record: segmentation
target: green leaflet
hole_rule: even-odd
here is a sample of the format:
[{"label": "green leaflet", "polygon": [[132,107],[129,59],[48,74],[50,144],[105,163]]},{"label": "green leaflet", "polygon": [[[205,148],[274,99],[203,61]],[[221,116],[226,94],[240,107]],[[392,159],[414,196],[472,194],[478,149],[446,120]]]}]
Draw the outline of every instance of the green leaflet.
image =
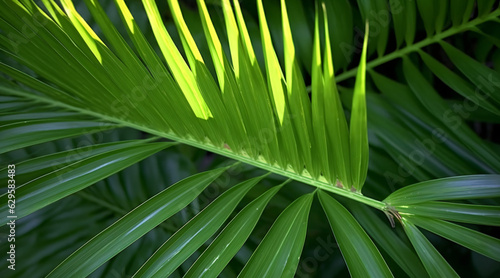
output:
[{"label": "green leaflet", "polygon": [[330,32],[330,40],[333,42],[332,47],[332,54],[335,58],[333,61],[335,69],[346,69],[349,64],[352,60],[352,57],[357,49],[352,44],[354,35],[352,31],[354,28],[354,18],[355,14],[349,0],[337,0],[335,1],[323,1],[328,14],[331,14],[328,22],[330,30],[335,30],[334,32]]},{"label": "green leaflet", "polygon": [[440,220],[425,217],[411,216],[405,217],[414,224],[459,244],[467,248],[500,262],[500,239],[493,237],[459,225]]},{"label": "green leaflet", "polygon": [[[279,152],[278,137],[271,96],[268,91],[253,49],[253,48],[243,15],[238,1],[233,1],[234,5],[234,13],[228,0],[224,0],[223,5],[226,24],[228,31],[230,49],[235,73],[240,90],[245,102],[249,104],[246,108],[248,117],[252,125],[251,127],[250,147],[261,148],[262,155],[268,159],[270,164],[278,163],[282,167],[286,167],[283,155],[271,155]],[[265,144],[259,144],[254,142],[265,142]],[[260,115],[256,118],[252,115]]]},{"label": "green leaflet", "polygon": [[165,84],[170,90],[169,96],[172,97],[172,101],[161,102],[164,106],[163,112],[173,111],[167,116],[174,121],[180,123],[184,123],[185,126],[179,125],[172,126],[172,129],[178,134],[184,134],[189,133],[200,141],[204,136],[202,130],[203,130],[198,121],[193,121],[195,114],[191,112],[190,105],[179,86],[174,80],[160,59],[149,44],[137,25],[132,15],[125,4],[123,0],[115,0],[116,5],[123,23],[127,28],[127,32],[138,52],[141,58],[149,69],[153,69],[151,73],[154,79],[161,84]]},{"label": "green leaflet", "polygon": [[[244,123],[245,131],[247,135],[244,139],[244,146],[248,147],[244,150],[253,158],[258,158],[258,151],[248,146],[253,146],[249,134],[256,134],[258,129],[259,123],[263,120],[259,117],[251,117],[251,112],[248,108],[249,104],[254,103],[253,94],[246,94],[239,88],[244,88],[241,80],[248,80],[240,78],[241,65],[245,65],[247,61],[248,57],[242,53],[243,49],[243,45],[240,41],[240,37],[238,27],[229,0],[223,0],[222,5],[227,32],[233,71],[227,71],[231,66],[224,56],[224,52],[219,52],[216,37],[212,30],[209,42],[213,41],[214,46],[211,49],[212,56],[217,52],[218,59],[213,58],[220,86],[224,95],[224,101],[230,102],[234,93],[235,102],[246,104],[237,106],[241,115],[241,119]],[[207,18],[206,29],[210,29],[208,13],[201,18]],[[203,13],[205,14],[204,2],[200,1]],[[268,146],[264,146],[262,152],[268,153]],[[221,75],[223,71],[225,78],[222,84],[221,82],[222,78]],[[221,55],[224,63],[220,62]],[[220,67],[224,67],[225,70],[221,71]],[[245,74],[243,77],[247,77]]]},{"label": "green leaflet", "polygon": [[[417,168],[414,173],[418,171],[419,166],[435,176],[449,176],[459,174],[473,174],[477,171],[490,172],[491,168],[471,152],[467,145],[463,144],[457,135],[447,132],[446,139],[434,139],[436,129],[448,130],[451,126],[445,121],[440,121],[427,111],[432,108],[423,106],[417,96],[411,91],[409,87],[379,74],[371,70],[371,75],[376,85],[386,98],[397,105],[393,107],[374,94],[368,94],[369,102],[378,102],[385,109],[378,109],[370,114],[369,121],[376,124],[377,135],[382,138],[385,144],[391,144],[391,149],[396,148],[411,160],[419,162],[425,157],[425,163],[411,167]],[[430,180],[432,176],[420,175],[420,180]],[[398,113],[398,106],[406,109],[405,113]],[[386,125],[387,119],[399,124]],[[399,160],[400,156],[395,153],[393,157]],[[436,147],[442,143],[446,148]],[[436,98],[433,103],[440,102]],[[419,138],[418,142],[413,138]],[[387,117],[388,113],[392,117]],[[434,97],[431,95],[426,98]]]},{"label": "green leaflet", "polygon": [[403,218],[402,223],[405,231],[416,251],[428,273],[432,277],[459,277],[457,273],[453,269],[418,229],[415,225],[410,222],[410,221]]},{"label": "green leaflet", "polygon": [[[298,0],[287,0],[285,8],[285,1],[281,1],[281,7],[282,17],[285,54],[286,55],[287,50],[285,49],[291,47],[296,48],[297,55],[292,58],[297,61],[296,68],[300,75],[300,68],[304,67],[307,72],[311,72],[310,66],[311,66],[313,39],[313,34],[311,27],[307,18],[307,10],[305,10],[308,4]],[[287,43],[286,37],[291,40],[291,34],[295,35],[294,36],[293,42]],[[287,31],[288,27],[291,32],[290,36],[286,35]],[[305,79],[301,78],[297,81],[301,82]],[[294,19],[289,22],[288,18]],[[350,9],[350,6],[346,7]],[[288,24],[284,24],[288,21]]]},{"label": "green leaflet", "polygon": [[[302,173],[304,163],[307,170],[314,167],[312,162],[311,151],[311,138],[312,134],[311,115],[311,103],[305,87],[304,80],[302,76],[301,71],[296,60],[296,53],[286,5],[284,0],[281,3],[282,22],[283,34],[286,78],[287,98],[291,113],[289,113],[290,119],[293,122],[294,134],[299,145],[298,152],[299,158],[304,158],[302,163],[298,165],[298,173]],[[303,37],[299,40],[303,41]]]},{"label": "green leaflet", "polygon": [[410,87],[417,97],[428,110],[444,124],[448,126],[449,130],[472,151],[476,154],[483,158],[484,161],[487,162],[490,169],[488,172],[494,173],[495,169],[499,168],[500,162],[500,157],[487,146],[477,134],[472,131],[469,127],[465,125],[462,118],[454,111],[449,109],[442,99],[417,68],[413,64],[408,57],[403,57],[403,71]]},{"label": "green leaflet", "polygon": [[389,227],[386,221],[382,221],[374,212],[367,207],[350,201],[348,203],[348,207],[352,212],[356,219],[376,243],[381,248],[390,255],[393,260],[411,277],[424,277],[428,276],[421,262],[410,245],[406,243],[397,236],[395,234],[394,230]]},{"label": "green leaflet", "polygon": [[401,188],[387,197],[384,201],[392,206],[404,205],[408,205],[438,200],[449,200],[500,197],[500,175],[472,175],[470,176],[460,176],[433,180],[422,182]]},{"label": "green leaflet", "polygon": [[[419,180],[428,180],[433,178],[428,174],[427,170],[431,173],[447,173],[451,175],[455,172],[450,169],[450,165],[446,164],[442,161],[434,156],[430,156],[426,157],[425,163],[421,165],[417,165],[415,161],[405,155],[406,154],[412,155],[413,153],[424,154],[429,150],[421,144],[415,144],[414,139],[416,135],[409,129],[404,126],[411,122],[407,120],[405,125],[398,124],[388,125],[386,124],[388,120],[398,122],[394,117],[395,112],[393,107],[383,102],[383,100],[375,95],[368,95],[368,102],[373,103],[379,103],[383,109],[378,109],[370,114],[368,118],[370,124],[378,128],[377,137],[380,141],[380,145],[398,162],[400,168],[412,170],[411,174]],[[389,134],[395,134],[391,137]]]},{"label": "green leaflet", "polygon": [[415,1],[411,1],[389,0],[390,8],[394,25],[395,33],[397,41],[397,47],[400,47],[404,40],[406,43],[406,45],[412,45],[414,41],[417,26],[416,25],[416,20],[417,14]]},{"label": "green leaflet", "polygon": [[[272,100],[275,114],[279,124],[278,127],[279,131],[279,141],[282,146],[282,153],[287,159],[282,159],[282,161],[286,161],[291,164],[291,165],[296,172],[301,172],[304,164],[299,159],[293,126],[290,118],[292,111],[288,105],[283,86],[283,74],[277,56],[273,47],[271,38],[264,11],[263,7],[262,0],[257,1],[258,8],[260,28],[265,60],[268,90]],[[282,167],[286,168],[287,164],[282,164]],[[292,86],[292,84],[288,84],[288,86]]]},{"label": "green leaflet", "polygon": [[63,138],[72,137],[79,135],[98,132],[107,130],[118,127],[114,124],[92,121],[83,121],[77,118],[73,119],[64,118],[66,119],[36,119],[21,121],[0,126],[0,136],[2,139],[0,143],[0,153],[2,153],[29,146]]},{"label": "green leaflet", "polygon": [[87,276],[104,263],[165,220],[186,206],[193,200],[209,185],[229,167],[225,167],[197,174],[180,181],[154,196],[136,208],[93,238],[70,256],[49,274],[48,277]]},{"label": "green leaflet", "polygon": [[[227,139],[229,146],[237,151],[241,151],[242,148],[249,145],[248,134],[246,128],[246,126],[250,120],[248,115],[243,113],[244,107],[239,107],[238,102],[242,101],[239,88],[236,82],[236,78],[233,71],[229,70],[231,67],[222,49],[222,46],[214,26],[211,20],[204,0],[198,0],[200,18],[202,19],[203,28],[209,47],[212,59],[213,60],[224,104],[228,115],[229,129],[233,135]],[[239,121],[230,119],[240,119]],[[256,156],[252,152],[251,156]]]},{"label": "green leaflet", "polygon": [[324,118],[326,125],[329,162],[329,167],[332,167],[337,176],[332,176],[330,182],[335,184],[339,181],[344,188],[350,188],[352,184],[352,176],[350,164],[350,155],[349,136],[347,123],[340,99],[335,79],[335,72],[333,66],[333,60],[330,49],[330,38],[328,26],[328,18],[325,7],[323,6],[324,25],[325,33],[325,48],[323,62],[323,77],[324,87],[322,104],[324,105]]},{"label": "green leaflet", "polygon": [[91,51],[95,59],[101,64],[103,64],[103,60],[107,58],[111,58],[112,59],[109,51],[104,44],[90,26],[88,25],[77,11],[72,2],[68,0],[62,0],[61,3],[62,7],[68,18],[87,46]]},{"label": "green leaflet", "polygon": [[[51,172],[48,174],[30,181],[16,188],[16,214],[18,218],[23,217],[71,194],[79,191],[151,155],[163,149],[175,144],[176,143],[151,143],[144,145],[134,145],[130,146],[126,145],[122,148],[94,155],[70,164]],[[4,225],[7,221],[8,208],[7,204],[8,194],[6,193],[0,197],[5,206],[2,206],[0,213],[3,216],[0,224]]]},{"label": "green leaflet", "polygon": [[450,1],[450,14],[451,20],[454,26],[460,25],[461,24],[469,19],[473,10],[475,1],[473,0],[452,0],[454,1]]},{"label": "green leaflet", "polygon": [[495,0],[485,0],[483,1],[478,1],[478,14],[479,16],[483,16],[491,11],[492,8],[495,3]]},{"label": "green leaflet", "polygon": [[[166,30],[154,1],[148,0],[144,0],[143,2],[152,27],[160,47],[170,69],[191,107],[196,116],[205,120],[212,117],[210,109],[205,102],[201,94],[194,76],[182,57],[179,51]],[[197,56],[198,59],[202,56]]]},{"label": "green leaflet", "polygon": [[218,276],[225,267],[247,240],[262,214],[264,209],[273,196],[281,189],[284,184],[281,184],[270,189],[249,204],[237,214],[190,268],[185,275],[186,278],[193,277],[213,277]]},{"label": "green leaflet", "polygon": [[[65,97],[63,92],[52,87],[36,79],[31,76],[12,67],[1,62],[0,63],[0,70],[5,73],[27,85],[34,89],[38,90],[40,92],[50,95],[58,100],[64,99],[69,104],[73,104],[74,106],[75,101],[73,98]],[[9,88],[2,86],[0,88],[1,92],[9,95],[14,93],[12,91],[20,91],[19,89],[15,90],[13,88]]]},{"label": "green leaflet", "polygon": [[305,238],[310,207],[313,199],[314,193],[310,193],[299,198],[287,207],[280,215],[253,254],[241,272],[238,277],[293,277],[297,267]]},{"label": "green leaflet", "polygon": [[367,22],[362,54],[360,63],[358,69],[354,91],[353,101],[351,113],[350,132],[351,163],[352,179],[352,185],[356,190],[360,192],[365,182],[368,169],[369,153],[367,119],[366,94],[365,92],[366,80],[366,53],[369,34],[369,25]]},{"label": "green leaflet", "polygon": [[[16,183],[22,184],[62,167],[76,162],[79,160],[85,159],[89,157],[115,150],[123,150],[127,147],[135,145],[143,145],[148,141],[136,140],[132,140],[130,141],[125,141],[101,144],[98,145],[86,146],[79,148],[60,152],[23,161],[16,164]],[[7,184],[7,177],[0,177],[0,183]],[[7,172],[7,166],[0,171]]]},{"label": "green leaflet", "polygon": [[442,32],[443,28],[444,27],[447,20],[448,13],[449,7],[448,9],[449,1],[447,0],[443,0],[439,1],[435,1],[435,5],[436,21],[435,25],[436,33],[438,33]]},{"label": "green leaflet", "polygon": [[233,120],[226,108],[221,98],[221,91],[215,82],[204,61],[191,33],[188,28],[181,11],[179,4],[177,0],[167,1],[172,12],[175,24],[180,36],[181,41],[191,70],[196,81],[201,95],[207,103],[210,108],[212,115],[211,124],[207,126],[204,122],[206,136],[210,138],[213,144],[220,147],[225,143],[228,143],[230,147],[237,149],[240,148],[237,142],[230,133],[227,123]]},{"label": "green leaflet", "polygon": [[428,36],[430,37],[435,33],[440,33],[445,25],[447,15],[448,7],[448,0],[437,1],[427,0],[417,0],[417,5]]},{"label": "green leaflet", "polygon": [[265,15],[263,8],[262,0],[257,0],[258,7],[260,28],[264,52],[264,56],[266,63],[266,69],[269,91],[272,96],[274,106],[276,115],[279,121],[282,126],[285,112],[285,96],[282,84],[282,76],[281,68],[278,61],[276,54],[273,47]]},{"label": "green leaflet", "polygon": [[[7,124],[11,124],[16,122],[35,119],[51,120],[56,121],[54,120],[62,118],[71,117],[76,118],[76,116],[81,116],[76,113],[72,112],[54,112],[34,111],[30,111],[22,113],[16,114],[11,114],[1,113],[5,110],[0,110],[0,125],[2,126]],[[21,99],[15,97],[11,98],[16,101]],[[4,104],[8,102],[5,100]]]},{"label": "green leaflet", "polygon": [[500,115],[500,109],[491,104],[491,102],[481,96],[474,88],[470,83],[466,81],[443,65],[438,61],[423,51],[418,51],[423,60],[426,64],[433,72],[439,78],[451,88],[455,91],[468,99],[478,105],[482,107],[495,114]]},{"label": "green leaflet", "polygon": [[138,277],[167,277],[217,231],[230,215],[247,192],[266,176],[260,176],[241,183],[231,188],[225,192],[167,240],[148,260],[134,275]]},{"label": "green leaflet", "polygon": [[420,0],[416,1],[418,9],[420,13],[421,18],[424,24],[425,29],[428,37],[432,36],[435,32],[437,17],[436,19],[437,12],[436,10],[437,2],[432,0]]},{"label": "green leaflet", "polygon": [[320,190],[318,193],[319,200],[325,212],[336,239],[350,272],[352,277],[394,277],[378,250],[366,233],[352,215],[337,201],[326,193]]},{"label": "green leaflet", "polygon": [[498,206],[475,205],[458,203],[440,202],[430,201],[432,202],[425,202],[412,205],[403,205],[395,207],[398,212],[402,215],[414,215],[432,218],[447,220],[456,222],[496,226],[500,226],[500,207]]},{"label": "green leaflet", "polygon": [[375,49],[376,49],[378,56],[382,56],[385,52],[388,40],[389,32],[389,28],[390,16],[388,8],[388,4],[386,0],[357,0],[362,17],[363,22],[367,22],[372,25],[377,27],[377,32],[372,34],[370,37],[370,41],[368,49],[368,53],[372,54]]},{"label": "green leaflet", "polygon": [[[421,105],[419,99],[412,92],[409,86],[393,80],[374,71],[369,71],[370,75],[376,86],[379,90],[385,97],[389,98],[391,102],[398,105],[402,107],[409,112],[416,115],[428,124],[433,126],[439,125],[439,121],[437,121],[434,117],[430,116],[425,107]],[[369,97],[375,98],[375,96],[371,95]],[[390,110],[386,108],[384,111]]]},{"label": "green leaflet", "polygon": [[85,0],[86,3],[89,10],[98,23],[109,42],[110,46],[112,46],[117,56],[124,64],[131,73],[136,76],[148,76],[147,70],[143,65],[130,47],[116,29],[115,27],[102,8],[98,1],[94,0]]},{"label": "green leaflet", "polygon": [[497,72],[489,68],[485,65],[473,59],[453,46],[443,41],[441,45],[444,50],[455,66],[478,88],[486,94],[476,95],[489,101],[493,100],[498,104],[500,104],[500,95],[497,93],[500,86],[500,73]]},{"label": "green leaflet", "polygon": [[[317,159],[313,160],[314,166],[311,170],[313,178],[318,178],[322,170],[323,174],[327,180],[333,180],[336,176],[334,167],[329,165],[328,156],[329,150],[328,150],[325,120],[325,112],[322,100],[324,99],[324,91],[323,72],[321,66],[321,53],[320,46],[319,23],[319,15],[318,8],[316,8],[313,53],[313,59],[311,69],[311,86],[312,90],[311,95],[311,101],[313,136],[314,144],[311,144],[313,156]],[[322,165],[323,169],[320,169]]]}]

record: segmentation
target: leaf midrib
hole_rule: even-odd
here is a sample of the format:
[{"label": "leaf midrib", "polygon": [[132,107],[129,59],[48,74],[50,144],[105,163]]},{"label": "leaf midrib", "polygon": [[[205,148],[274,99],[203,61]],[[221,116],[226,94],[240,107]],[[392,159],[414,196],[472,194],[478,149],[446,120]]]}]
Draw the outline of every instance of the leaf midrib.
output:
[{"label": "leaf midrib", "polygon": [[246,163],[251,165],[289,178],[348,198],[365,204],[371,206],[380,210],[384,210],[386,206],[384,202],[373,199],[356,192],[352,192],[348,190],[340,188],[321,180],[315,180],[310,177],[280,168],[269,164],[262,159],[256,160],[248,156],[240,155],[226,149],[217,147],[211,144],[196,141],[192,139],[180,137],[175,134],[152,129],[152,128],[136,123],[126,121],[126,120],[71,105],[42,96],[6,88],[4,92],[26,98],[75,111],[101,119],[120,124],[155,135],[160,136],[178,142],[202,149],[239,161]]},{"label": "leaf midrib", "polygon": [[[425,39],[413,44],[392,52],[388,54],[374,59],[366,63],[366,69],[368,70],[376,67],[380,65],[401,57],[409,53],[414,52],[421,49],[426,46],[441,41],[446,38],[453,35],[466,31],[478,25],[487,21],[494,20],[500,15],[500,9],[497,9],[485,16],[476,18],[460,25],[451,27],[445,31],[438,33],[431,37],[428,37]],[[336,81],[340,82],[356,76],[357,71],[359,67],[356,67],[342,73],[335,77]]]},{"label": "leaf midrib", "polygon": [[[244,162],[257,167],[310,185],[346,197],[382,210],[386,207],[385,203],[365,196],[361,194],[342,189],[323,181],[313,179],[309,176],[299,174],[295,172],[286,170],[267,163],[262,159],[255,160],[247,156],[237,154],[225,149],[217,147],[208,143],[199,142],[188,138],[182,138],[172,133],[168,133],[152,129],[146,126],[103,114],[69,105],[46,97],[20,92],[14,92],[8,90],[13,94],[65,108],[102,119],[117,123],[146,132],[212,152],[222,155],[229,158]],[[460,25],[451,27],[445,31],[403,48],[381,57],[374,59],[366,64],[366,68],[370,69],[418,50],[428,45],[441,41],[447,37],[470,29],[475,26],[487,21],[494,20],[500,15],[500,9],[496,9],[484,17],[479,17]],[[337,82],[342,81],[355,76],[357,71],[358,67],[352,69],[341,74],[336,77]]]}]

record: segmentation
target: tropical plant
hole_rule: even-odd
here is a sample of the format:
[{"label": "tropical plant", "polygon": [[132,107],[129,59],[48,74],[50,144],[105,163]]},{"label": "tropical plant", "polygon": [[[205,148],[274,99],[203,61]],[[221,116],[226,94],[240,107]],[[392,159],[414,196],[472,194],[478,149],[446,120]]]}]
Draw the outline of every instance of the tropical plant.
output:
[{"label": "tropical plant", "polygon": [[[489,276],[500,270],[500,239],[494,235],[500,225],[500,150],[497,125],[500,121],[500,12],[497,1],[374,0],[309,2],[286,1],[214,1],[178,2],[132,1],[70,1],[0,0],[0,72],[0,132],[1,184],[4,189],[1,201],[2,250],[15,250],[15,262],[2,259],[2,277],[101,277],[178,277],[294,277],[349,275],[356,277],[454,277],[460,275]],[[15,232],[15,247],[10,240]],[[7,267],[15,263],[15,272]]]}]

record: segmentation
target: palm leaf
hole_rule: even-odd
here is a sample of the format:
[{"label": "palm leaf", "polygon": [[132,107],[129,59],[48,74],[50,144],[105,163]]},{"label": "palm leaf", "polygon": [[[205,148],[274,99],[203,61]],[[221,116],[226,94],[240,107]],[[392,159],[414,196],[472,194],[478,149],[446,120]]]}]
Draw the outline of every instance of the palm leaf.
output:
[{"label": "palm leaf", "polygon": [[[498,261],[498,239],[446,221],[498,226],[498,145],[479,137],[465,122],[469,119],[498,119],[497,71],[484,63],[498,46],[498,40],[484,30],[500,16],[497,1],[409,1],[357,0],[357,6],[346,0],[307,5],[298,1],[256,1],[253,17],[247,3],[197,0],[200,22],[191,18],[194,13],[177,0],[167,0],[171,20],[165,20],[164,5],[152,0],[143,0],[141,4],[116,0],[112,3],[84,0],[86,8],[70,0],[17,1],[0,0],[3,8],[0,12],[0,101],[0,162],[9,175],[0,179],[3,184],[21,183],[18,187],[6,186],[1,212],[4,225],[14,213],[22,224],[37,218],[39,231],[53,229],[50,209],[71,199],[84,209],[61,213],[62,221],[71,222],[66,216],[84,217],[97,223],[91,234],[65,227],[53,244],[34,243],[48,252],[60,252],[62,244],[75,241],[69,250],[40,271],[54,277],[127,275],[146,276],[234,276],[241,270],[240,276],[293,277],[308,242],[308,225],[323,209],[352,276],[389,276],[405,273],[413,277],[458,275],[417,227],[423,228]],[[224,162],[225,157],[254,167],[238,175],[237,182],[212,202],[204,199],[205,189],[221,180],[217,178],[234,169]],[[438,93],[437,79],[478,107],[463,119],[455,104]],[[185,175],[162,166],[166,159],[163,150],[179,143],[183,145],[168,152],[190,158]],[[366,205],[384,212],[394,227],[394,217],[401,223],[408,238],[391,231]],[[474,57],[464,52],[456,41],[472,31],[479,41]],[[155,136],[137,134],[127,139],[102,134],[119,134],[122,126]],[[376,67],[387,64],[401,68],[401,73],[383,75]],[[88,149],[75,142],[84,134],[98,139]],[[278,204],[281,212],[276,220],[262,210],[268,205]],[[251,201],[225,226],[225,222],[247,199]],[[278,193],[283,184],[292,180],[303,182],[315,190],[292,183]],[[24,240],[36,239],[36,233],[23,231],[18,234]],[[444,50],[449,60],[437,58],[433,49]],[[339,196],[355,216],[326,192]],[[50,260],[47,256],[39,255],[29,262]],[[264,192],[263,184],[281,184]],[[10,171],[12,161],[17,161],[15,177]],[[312,204],[316,192],[322,208]],[[107,13],[115,10],[122,24]],[[439,129],[442,141],[431,140]],[[270,177],[255,168],[280,175]],[[308,28],[307,20],[314,18],[314,28]],[[161,137],[174,142],[155,142]],[[373,84],[365,77],[368,69]],[[212,159],[205,151],[219,155]],[[16,198],[16,207],[7,201]],[[425,155],[417,161],[415,153]]]}]

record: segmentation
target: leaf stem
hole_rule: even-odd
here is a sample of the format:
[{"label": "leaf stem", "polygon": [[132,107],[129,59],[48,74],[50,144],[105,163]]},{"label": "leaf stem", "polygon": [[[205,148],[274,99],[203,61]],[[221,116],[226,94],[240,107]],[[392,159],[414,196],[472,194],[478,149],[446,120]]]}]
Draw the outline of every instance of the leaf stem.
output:
[{"label": "leaf stem", "polygon": [[[419,42],[405,47],[388,54],[367,62],[366,66],[366,70],[374,68],[389,61],[399,58],[407,54],[418,50],[424,47],[440,41],[448,37],[468,30],[475,26],[490,20],[498,20],[497,17],[500,16],[500,8],[487,15],[483,17],[479,17],[461,25],[452,27],[443,32],[437,34],[432,37],[427,38]],[[340,82],[353,77],[356,75],[357,70],[358,66],[347,71],[342,73],[335,77],[336,81]]]},{"label": "leaf stem", "polygon": [[[154,135],[159,136],[178,142],[215,153],[266,170],[315,187],[327,191],[337,194],[373,207],[381,210],[385,210],[386,204],[382,202],[363,195],[359,192],[355,192],[337,187],[325,181],[314,179],[305,173],[300,174],[290,170],[283,169],[277,166],[270,164],[263,159],[254,159],[246,155],[236,153],[224,148],[220,148],[205,142],[199,142],[190,138],[181,137],[175,134],[157,130],[135,123],[126,121],[122,119],[77,107],[39,95],[19,91],[8,88],[2,88],[5,93],[11,94],[65,108],[112,122],[117,123],[149,133]],[[228,166],[228,168],[236,165],[236,163]]]}]

